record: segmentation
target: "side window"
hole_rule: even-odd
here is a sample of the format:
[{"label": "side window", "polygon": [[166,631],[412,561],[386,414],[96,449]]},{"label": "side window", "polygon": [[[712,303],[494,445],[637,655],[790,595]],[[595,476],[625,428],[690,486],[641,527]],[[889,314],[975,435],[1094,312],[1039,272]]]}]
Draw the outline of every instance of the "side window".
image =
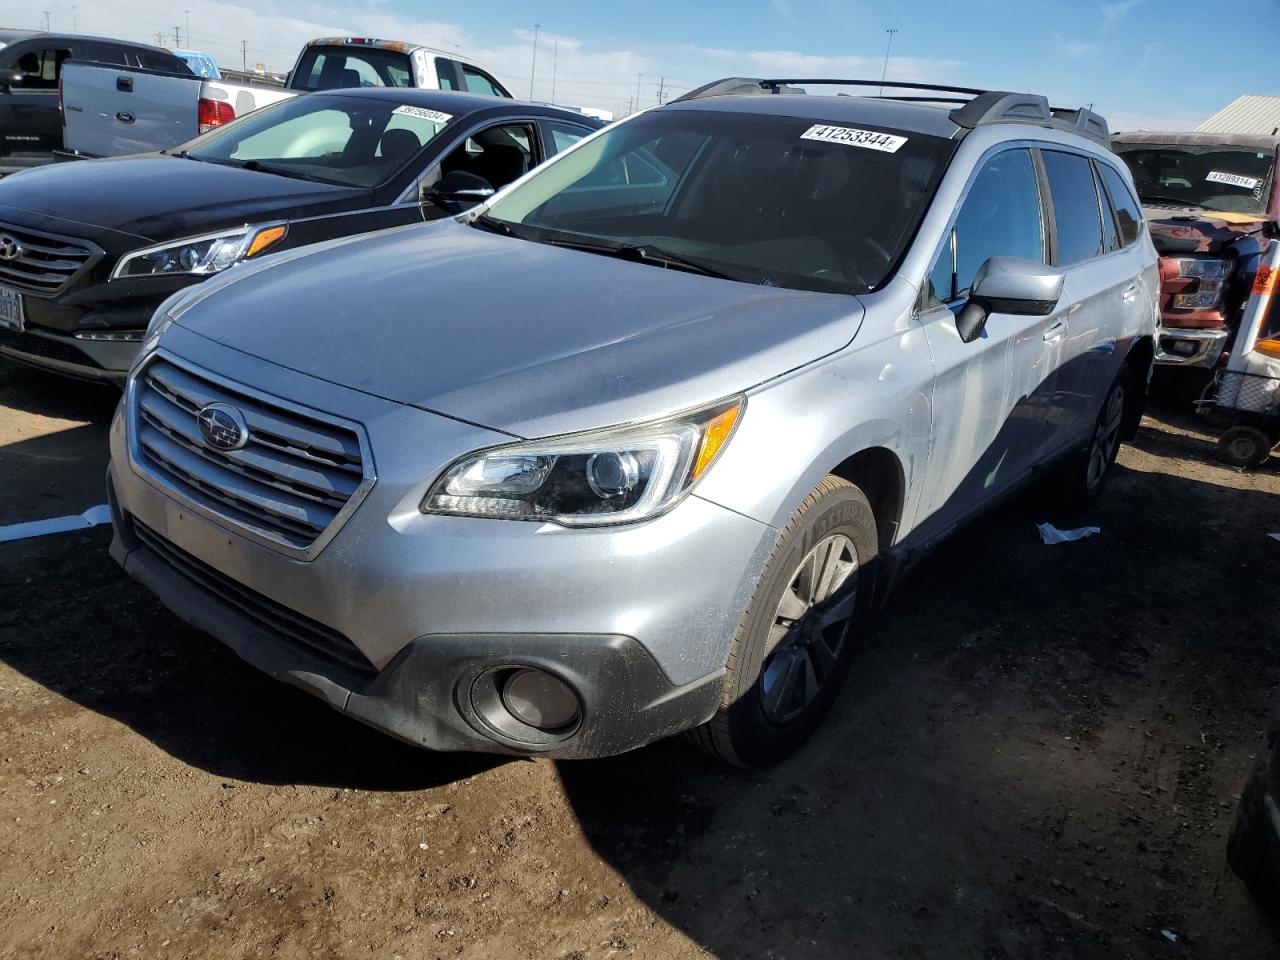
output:
[{"label": "side window", "polygon": [[1137,240],[1141,231],[1142,219],[1141,208],[1121,174],[1107,163],[1099,163],[1099,168],[1114,209],[1119,232],[1123,245],[1127,246]]},{"label": "side window", "polygon": [[1045,150],[1042,154],[1053,204],[1057,231],[1057,260],[1060,265],[1069,266],[1099,255],[1104,251],[1099,206],[1090,161],[1083,156]]},{"label": "side window", "polygon": [[477,69],[464,64],[462,68],[467,91],[473,93],[501,97],[507,96],[488,75]]},{"label": "side window", "polygon": [[92,61],[102,63],[123,65],[127,63],[126,56],[126,48],[110,44],[94,43],[86,49],[80,47],[73,55],[76,59]]},{"label": "side window", "polygon": [[269,127],[240,141],[230,153],[232,159],[243,161],[289,158],[320,157],[339,152],[345,149],[353,134],[350,116],[343,110],[331,109],[310,112]]},{"label": "side window", "polygon": [[444,90],[458,90],[459,86],[457,76],[455,72],[455,62],[438,56],[435,60],[435,66],[439,89]]},{"label": "side window", "polygon": [[558,153],[564,151],[590,133],[590,129],[573,124],[555,121],[547,121],[546,126],[550,132],[554,153]]},{"label": "side window", "polygon": [[440,170],[442,174],[460,170],[482,177],[496,190],[516,180],[536,164],[533,154],[534,136],[532,128],[526,124],[505,124],[491,127],[473,135],[452,151],[441,161]]},{"label": "side window", "polygon": [[946,284],[946,266],[936,267],[932,279],[938,299],[944,302],[966,296],[975,275],[985,261],[994,256],[1012,256],[1043,262],[1045,258],[1044,239],[1038,183],[1031,155],[1026,149],[1003,152],[987,160],[975,178],[956,220],[953,237],[955,265],[953,284]]},{"label": "side window", "polygon": [[1101,183],[1096,165],[1090,164],[1093,168],[1095,191],[1098,197],[1100,210],[1102,217],[1103,245],[1105,252],[1111,252],[1118,249],[1122,246],[1118,233],[1114,212],[1107,197],[1105,189]]},{"label": "side window", "polygon": [[56,89],[63,62],[71,57],[72,51],[68,48],[35,48],[24,53],[17,59],[17,69],[23,76],[22,86],[27,89]]}]

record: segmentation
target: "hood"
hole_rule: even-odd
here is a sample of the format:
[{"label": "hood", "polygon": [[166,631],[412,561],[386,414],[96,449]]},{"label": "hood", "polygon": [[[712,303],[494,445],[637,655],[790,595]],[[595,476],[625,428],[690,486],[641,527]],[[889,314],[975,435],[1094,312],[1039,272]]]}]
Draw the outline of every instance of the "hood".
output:
[{"label": "hood", "polygon": [[1217,254],[1225,247],[1247,236],[1255,236],[1264,233],[1270,220],[1265,214],[1251,214],[1190,208],[1144,207],[1143,210],[1154,245],[1162,255],[1175,255],[1193,253]]},{"label": "hood", "polygon": [[739,283],[500,236],[447,220],[327,244],[270,264],[234,269],[213,290],[178,305],[177,324],[216,342],[321,379],[523,437],[536,437],[660,416],[728,396],[838,350],[853,339],[864,311],[857,298]]},{"label": "hood", "polygon": [[153,242],[179,238],[227,225],[277,218],[294,218],[324,211],[367,206],[371,191],[330,185],[164,155],[57,163],[33,169],[0,180],[0,204],[42,217],[55,218],[67,225],[56,230],[90,238],[95,229],[122,233]]}]

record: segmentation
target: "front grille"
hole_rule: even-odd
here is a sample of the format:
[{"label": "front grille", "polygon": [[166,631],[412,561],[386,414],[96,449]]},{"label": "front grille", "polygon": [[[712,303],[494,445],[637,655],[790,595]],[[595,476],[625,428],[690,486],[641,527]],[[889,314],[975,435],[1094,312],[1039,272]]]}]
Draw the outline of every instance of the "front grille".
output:
[{"label": "front grille", "polygon": [[326,626],[289,609],[235,581],[182,550],[135,519],[132,523],[133,532],[142,544],[160,557],[175,571],[203,591],[237,610],[245,616],[287,642],[298,645],[307,652],[366,678],[372,677],[377,672],[371,663],[348,638]]},{"label": "front grille", "polygon": [[[136,449],[144,464],[189,499],[215,513],[299,551],[310,546],[336,519],[367,478],[360,440],[354,429],[289,409],[244,390],[229,387],[157,358],[136,378],[134,390]],[[238,451],[217,450],[204,441],[196,418],[200,410],[215,402],[238,408],[249,428],[249,442]]]},{"label": "front grille", "polygon": [[52,339],[25,332],[19,332],[0,327],[0,348],[10,349],[25,354],[90,367],[100,367],[89,356],[77,348],[59,339]]},{"label": "front grille", "polygon": [[10,236],[21,250],[15,259],[0,259],[0,282],[38,294],[55,296],[64,290],[101,256],[101,250],[87,242],[0,223],[0,238]]}]

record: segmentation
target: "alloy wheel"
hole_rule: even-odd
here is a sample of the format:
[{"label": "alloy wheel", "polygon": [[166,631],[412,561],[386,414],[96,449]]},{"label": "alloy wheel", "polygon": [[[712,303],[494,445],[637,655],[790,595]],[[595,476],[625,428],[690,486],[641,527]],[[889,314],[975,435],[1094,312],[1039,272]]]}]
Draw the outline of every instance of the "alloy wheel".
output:
[{"label": "alloy wheel", "polygon": [[848,638],[849,621],[856,604],[858,558],[852,540],[841,534],[834,534],[821,540],[800,562],[778,604],[768,638],[768,646],[760,676],[763,712],[770,722],[781,725],[797,717],[816,700],[825,683],[833,676]]},{"label": "alloy wheel", "polygon": [[1122,383],[1116,383],[1112,390],[1096,426],[1089,450],[1087,464],[1086,483],[1089,490],[1095,490],[1101,483],[1114,459],[1119,446],[1125,410],[1125,391]]}]

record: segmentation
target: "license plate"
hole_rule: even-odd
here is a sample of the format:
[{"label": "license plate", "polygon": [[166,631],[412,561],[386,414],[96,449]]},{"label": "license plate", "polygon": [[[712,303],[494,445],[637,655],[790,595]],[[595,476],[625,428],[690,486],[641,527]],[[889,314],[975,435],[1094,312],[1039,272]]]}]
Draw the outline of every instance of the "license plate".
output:
[{"label": "license plate", "polygon": [[0,285],[0,327],[20,332],[24,331],[24,320],[23,297],[18,291]]}]

